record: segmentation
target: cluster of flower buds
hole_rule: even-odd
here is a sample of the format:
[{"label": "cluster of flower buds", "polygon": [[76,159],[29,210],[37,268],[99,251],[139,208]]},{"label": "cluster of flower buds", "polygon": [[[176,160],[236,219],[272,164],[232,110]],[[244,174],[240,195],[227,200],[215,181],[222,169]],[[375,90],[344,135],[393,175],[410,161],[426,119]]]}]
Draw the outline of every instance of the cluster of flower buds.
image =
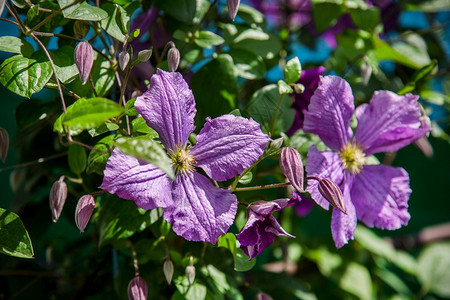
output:
[{"label": "cluster of flower buds", "polygon": [[64,181],[65,176],[61,176],[59,180],[54,183],[51,189],[50,195],[49,198],[52,215],[53,222],[57,222],[60,216],[66,200],[67,196],[67,186],[65,182]]},{"label": "cluster of flower buds", "polygon": [[144,279],[139,276],[137,276],[131,280],[128,286],[128,296],[129,300],[146,300],[147,298],[148,292],[148,288],[146,283]]},{"label": "cluster of flower buds", "polygon": [[169,69],[170,72],[176,72],[176,71],[178,68],[180,61],[180,53],[173,42],[169,42],[166,46],[170,47],[167,54],[167,57]]},{"label": "cluster of flower buds", "polygon": [[93,50],[92,46],[86,41],[84,41],[79,43],[75,49],[74,59],[76,65],[78,69],[80,78],[83,85],[87,82],[92,68],[94,59]]},{"label": "cluster of flower buds", "polygon": [[240,2],[240,0],[227,0],[227,3],[229,15],[232,20],[233,22],[237,14]]},{"label": "cluster of flower buds", "polygon": [[170,284],[173,276],[174,270],[174,266],[172,262],[169,257],[164,261],[163,268],[163,272],[168,283],[169,284]]},{"label": "cluster of flower buds", "polygon": [[188,266],[186,267],[185,272],[189,285],[192,285],[195,279],[196,274],[196,270],[193,264],[193,258],[194,257],[190,256],[190,262]]},{"label": "cluster of flower buds", "polygon": [[300,193],[304,193],[303,187],[304,175],[303,168],[303,164],[300,155],[297,150],[291,147],[283,147],[281,151],[280,158],[280,166],[283,173],[289,181],[292,186]]},{"label": "cluster of flower buds", "polygon": [[76,207],[75,214],[75,221],[77,226],[80,231],[80,232],[84,232],[85,229],[90,219],[92,214],[95,207],[95,203],[94,198],[92,195],[88,194],[81,197],[78,202]]},{"label": "cluster of flower buds", "polygon": [[7,156],[9,145],[9,137],[7,132],[4,128],[0,128],[0,157],[3,163],[5,162]]}]

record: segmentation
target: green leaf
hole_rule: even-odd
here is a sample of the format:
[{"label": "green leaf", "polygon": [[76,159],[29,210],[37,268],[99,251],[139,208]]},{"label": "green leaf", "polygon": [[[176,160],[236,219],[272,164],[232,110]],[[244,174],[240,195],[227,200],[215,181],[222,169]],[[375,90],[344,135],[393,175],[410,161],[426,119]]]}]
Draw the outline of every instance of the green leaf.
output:
[{"label": "green leaf", "polygon": [[450,4],[448,0],[430,0],[428,1],[422,2],[418,2],[418,4],[408,3],[406,3],[406,10],[417,10],[428,13],[446,11],[450,10]]},{"label": "green leaf", "polygon": [[139,114],[135,108],[135,106],[134,105],[137,98],[133,98],[129,100],[126,103],[125,107],[125,111],[126,115],[131,116],[137,116]]},{"label": "green leaf", "polygon": [[418,69],[423,67],[416,62],[412,60],[407,56],[395,49],[391,47],[391,46],[374,35],[373,40],[375,52],[376,59],[381,60],[390,60],[404,65],[410,67],[414,69]]},{"label": "green leaf", "polygon": [[165,152],[158,143],[144,136],[145,137],[137,137],[127,138],[123,137],[118,139],[115,144],[123,153],[130,155],[147,162],[152,164],[159,168],[171,178],[175,180],[175,175],[169,159]]},{"label": "green leaf", "polygon": [[450,297],[450,242],[442,242],[440,243],[436,243],[429,246],[422,251],[418,259],[418,270],[417,275],[419,280],[422,284],[425,291],[431,291],[437,295],[444,298]]},{"label": "green leaf", "polygon": [[254,28],[248,28],[242,31],[242,27],[237,33],[230,32],[237,37],[232,42],[234,48],[239,48],[244,49],[250,51],[259,56],[265,59],[272,59],[276,57],[281,49],[282,45],[278,37],[269,31],[264,30],[260,28],[252,29]]},{"label": "green leaf", "polygon": [[97,142],[97,143],[91,151],[88,157],[87,164],[87,168],[86,172],[89,174],[92,173],[96,173],[103,176],[103,171],[110,156],[110,152],[113,147],[113,143],[114,141],[115,135],[108,135]]},{"label": "green leaf", "polygon": [[88,99],[84,98],[78,99],[75,103],[71,105],[71,110],[66,113],[62,120],[62,125],[85,130],[98,127],[109,119],[117,116],[124,112],[124,108],[116,103],[105,98],[96,97]]},{"label": "green leaf", "polygon": [[195,38],[194,42],[200,47],[210,49],[213,47],[211,46],[216,46],[222,44],[225,40],[220,36],[212,32],[208,31],[199,31],[197,36]]},{"label": "green leaf", "polygon": [[308,250],[305,254],[308,258],[316,263],[319,269],[320,273],[327,277],[331,276],[336,270],[342,264],[343,260],[341,256],[337,254],[330,252],[328,248],[322,246],[317,249]]},{"label": "green leaf", "polygon": [[120,6],[116,4],[107,3],[107,4],[102,5],[102,9],[103,9],[108,13],[108,17],[100,21],[101,26],[107,33],[121,42],[125,42],[125,36],[129,31],[129,24],[130,18],[125,10]]},{"label": "green leaf", "polygon": [[207,293],[207,289],[205,285],[195,282],[190,286],[188,281],[185,275],[184,276],[180,276],[175,279],[174,283],[178,291],[172,296],[171,300],[197,300],[206,299]]},{"label": "green leaf", "polygon": [[159,136],[158,135],[155,130],[154,130],[148,126],[142,116],[137,118],[135,118],[131,123],[132,132],[136,132],[141,133],[147,135],[148,138],[153,139],[157,138]]},{"label": "green leaf", "polygon": [[106,122],[105,123],[101,125],[101,126],[94,129],[95,128],[87,130],[91,136],[91,137],[95,137],[104,133],[117,130],[120,128],[116,123],[112,123]]},{"label": "green leaf", "polygon": [[249,258],[243,251],[241,248],[237,248],[236,251],[236,258],[234,270],[236,271],[243,272],[248,271],[252,269],[256,263],[256,258],[254,258],[250,260],[248,260]]},{"label": "green leaf", "polygon": [[413,295],[411,291],[401,278],[394,273],[387,269],[375,269],[375,274],[386,284],[392,288],[398,293],[407,296],[407,298],[411,299]]},{"label": "green leaf", "polygon": [[[68,83],[72,81],[76,78],[79,73],[74,61],[74,48],[67,45],[65,45],[54,51],[48,51],[53,61],[58,78],[62,83]],[[33,55],[33,58],[38,60],[40,62],[49,61],[44,51],[40,50]]]},{"label": "green leaf", "polygon": [[231,253],[233,257],[233,259],[236,263],[236,255],[237,251],[236,244],[236,238],[235,234],[229,232],[229,233],[222,235],[218,238],[217,247],[222,247],[228,249]]},{"label": "green leaf", "polygon": [[17,54],[21,54],[24,56],[31,56],[34,50],[31,44],[24,40],[13,36],[0,36],[0,51],[3,51]]},{"label": "green leaf", "polygon": [[31,241],[27,231],[19,217],[14,213],[6,210],[0,207],[0,252],[8,255],[23,258],[34,258],[34,253]]},{"label": "green leaf", "polygon": [[116,198],[118,197],[109,197],[104,203],[99,212],[98,223],[100,235],[99,242],[100,246],[103,246],[107,244],[116,242],[122,239],[127,238],[138,232],[142,231],[150,225],[150,211],[141,209],[132,201]]},{"label": "green leaf", "polygon": [[284,80],[288,83],[295,83],[299,80],[301,75],[302,69],[300,62],[297,56],[295,56],[295,57],[289,60],[286,64],[284,68]]},{"label": "green leaf", "polygon": [[86,166],[87,158],[86,153],[84,147],[81,146],[77,144],[72,144],[69,146],[68,155],[68,159],[69,167],[72,172],[76,174],[80,174],[81,173],[85,170]]},{"label": "green leaf", "polygon": [[167,222],[167,221],[163,219],[160,225],[160,232],[162,236],[167,236],[169,233],[171,228],[171,224]]},{"label": "green leaf", "polygon": [[321,32],[335,24],[337,20],[343,13],[345,9],[344,5],[342,0],[336,0],[338,1],[330,0],[312,0],[313,8],[313,13],[314,23],[317,30]]},{"label": "green leaf", "polygon": [[[100,21],[108,17],[108,13],[102,9],[88,4],[85,2],[81,2],[83,3],[78,3],[71,6],[63,10],[63,14],[65,18],[70,19],[82,20],[91,21]],[[73,3],[73,0],[58,0],[58,3],[61,9]]]},{"label": "green leaf", "polygon": [[277,82],[278,92],[280,95],[285,94],[289,94],[293,93],[293,91],[292,87],[287,84],[284,80],[280,80]]},{"label": "green leaf", "polygon": [[254,23],[263,23],[264,21],[264,16],[261,12],[254,8],[248,5],[241,3],[240,4],[238,10],[238,14],[240,18],[242,18],[244,22],[250,25]]},{"label": "green leaf", "polygon": [[164,0],[154,0],[154,5],[158,8],[162,10],[176,20],[186,23],[192,23],[196,13],[197,7],[197,0],[174,0],[170,1]]},{"label": "green leaf", "polygon": [[[276,84],[270,84],[256,91],[253,95],[245,110],[248,114],[251,117],[261,124],[263,129],[268,132],[280,98],[280,95]],[[275,122],[274,131],[271,135],[276,135],[289,129],[294,121],[295,111],[291,108],[292,100],[290,97],[283,97],[277,118]]]},{"label": "green leaf", "polygon": [[17,94],[28,98],[33,94],[39,92],[45,85],[52,75],[52,70],[49,62],[40,63],[35,60],[24,57],[20,55],[16,55],[5,60],[0,67],[0,82],[11,91]]},{"label": "green leaf", "polygon": [[350,10],[350,14],[353,22],[358,28],[363,30],[372,31],[376,25],[380,22],[380,12],[379,8],[375,7],[371,7],[363,8],[358,7]]},{"label": "green leaf", "polygon": [[247,50],[241,49],[232,49],[227,53],[232,57],[235,67],[236,75],[246,79],[252,80],[264,78],[266,70],[265,64],[261,57]]},{"label": "green leaf", "polygon": [[248,184],[252,181],[253,177],[253,176],[252,172],[248,172],[239,180],[239,184],[240,183],[245,185]]},{"label": "green leaf", "polygon": [[366,267],[363,266],[354,262],[350,262],[347,267],[339,282],[339,286],[344,290],[354,295],[358,296],[359,299],[372,299],[371,295],[372,289],[372,281],[369,272]]},{"label": "green leaf", "polygon": [[231,288],[229,283],[228,283],[226,275],[218,269],[212,265],[208,265],[208,266],[201,268],[201,272],[205,277],[209,276],[212,280],[215,287],[220,294],[223,295]]}]

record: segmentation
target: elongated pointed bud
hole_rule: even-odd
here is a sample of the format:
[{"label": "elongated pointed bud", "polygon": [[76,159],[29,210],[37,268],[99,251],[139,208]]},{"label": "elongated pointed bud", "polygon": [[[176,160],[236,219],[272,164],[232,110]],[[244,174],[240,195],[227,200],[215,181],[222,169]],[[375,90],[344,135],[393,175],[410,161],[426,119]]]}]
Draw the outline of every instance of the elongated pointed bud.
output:
[{"label": "elongated pointed bud", "polygon": [[174,267],[172,262],[170,259],[166,259],[163,266],[163,272],[168,283],[169,284],[170,284],[173,276],[174,271]]},{"label": "elongated pointed bud", "polygon": [[92,214],[95,207],[95,203],[94,198],[92,195],[88,194],[81,197],[78,202],[76,207],[75,216],[75,221],[77,226],[80,231],[80,232],[84,232],[85,229],[90,219]]},{"label": "elongated pointed bud", "polygon": [[196,274],[196,270],[194,266],[193,265],[193,258],[191,255],[190,260],[190,265],[186,267],[185,271],[186,275],[189,285],[192,285],[195,279]]},{"label": "elongated pointed bud", "polygon": [[280,149],[284,141],[284,139],[285,138],[281,137],[274,140],[271,140],[269,143],[268,149],[268,153],[271,153]]},{"label": "elongated pointed bud", "polygon": [[64,181],[65,176],[61,176],[59,180],[54,183],[51,189],[50,196],[49,196],[51,212],[52,212],[52,216],[53,222],[57,222],[60,216],[66,200],[67,196],[67,186],[65,182]]},{"label": "elongated pointed bud", "polygon": [[232,20],[233,22],[237,14],[239,6],[240,0],[227,0],[227,3],[229,15]]},{"label": "elongated pointed bud", "polygon": [[175,47],[171,47],[168,52],[167,56],[168,60],[169,71],[173,72],[177,72],[176,71],[179,65],[180,59],[180,54],[179,50]]},{"label": "elongated pointed bud", "polygon": [[303,165],[300,155],[297,150],[291,147],[283,147],[280,156],[280,166],[283,173],[289,181],[292,186],[299,192],[304,192],[303,187],[304,176]]},{"label": "elongated pointed bud", "polygon": [[148,288],[146,283],[144,279],[139,276],[137,276],[131,280],[128,286],[128,296],[129,300],[146,300],[147,298],[148,292]]},{"label": "elongated pointed bud", "polygon": [[0,157],[3,163],[5,162],[7,155],[9,147],[9,136],[7,132],[4,128],[0,128]]},{"label": "elongated pointed bud", "polygon": [[319,180],[318,187],[319,191],[321,194],[331,205],[339,210],[344,213],[347,214],[343,195],[338,185],[331,180],[327,178],[323,178]]},{"label": "elongated pointed bud", "polygon": [[86,41],[84,41],[79,43],[75,49],[75,52],[74,59],[79,72],[80,78],[82,82],[83,86],[86,83],[89,77],[93,64],[94,57],[93,54],[93,49],[91,45]]},{"label": "elongated pointed bud", "polygon": [[151,58],[152,52],[151,48],[150,50],[143,50],[138,53],[138,59],[140,62],[144,62],[148,61]]},{"label": "elongated pointed bud", "polygon": [[119,55],[119,66],[122,71],[124,71],[126,67],[127,67],[130,60],[130,56],[128,52],[124,51],[122,51]]}]

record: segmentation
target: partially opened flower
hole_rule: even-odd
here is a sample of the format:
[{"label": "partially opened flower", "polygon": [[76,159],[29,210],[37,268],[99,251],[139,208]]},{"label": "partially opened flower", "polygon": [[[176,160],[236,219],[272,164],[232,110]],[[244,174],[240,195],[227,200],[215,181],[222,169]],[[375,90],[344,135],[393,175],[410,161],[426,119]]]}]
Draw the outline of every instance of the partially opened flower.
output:
[{"label": "partially opened flower", "polygon": [[[389,91],[376,91],[369,104],[361,104],[355,112],[358,125],[354,134],[349,124],[355,110],[352,92],[348,83],[340,77],[328,76],[322,78],[305,115],[304,131],[317,134],[333,152],[319,152],[315,146],[311,146],[307,155],[306,169],[307,175],[322,178],[329,178],[339,184],[343,195],[347,215],[335,208],[333,209],[331,227],[333,238],[337,247],[341,247],[351,239],[358,219],[370,227],[393,230],[407,224],[410,216],[407,210],[409,196],[411,192],[409,185],[409,176],[405,170],[384,165],[366,165],[366,158],[381,151],[395,151],[413,142],[428,132],[431,128],[421,122],[421,114],[417,96],[409,94],[401,96]],[[317,181],[309,179],[307,190],[318,204],[328,210],[329,202],[320,194]]]},{"label": "partially opened flower", "polygon": [[286,207],[294,204],[294,202],[289,199],[280,199],[272,201],[260,201],[252,203],[247,207],[247,217],[248,219],[245,225],[237,236],[241,245],[242,250],[252,259],[257,256],[268,246],[273,243],[276,236],[281,236],[294,237],[285,231],[278,222],[272,215],[273,212],[278,211]]},{"label": "partially opened flower", "polygon": [[258,123],[252,120],[230,115],[226,115],[213,119],[207,118],[206,123],[196,138],[197,142],[195,146],[188,145],[188,137],[194,130],[195,102],[192,92],[180,73],[159,70],[152,76],[150,89],[136,100],[135,107],[150,127],[158,133],[161,141],[166,149],[176,174],[176,178],[173,182],[168,176],[155,166],[124,154],[116,148],[109,159],[104,174],[102,188],[125,199],[132,200],[142,209],[153,209],[157,207],[164,207],[164,218],[173,225],[174,232],[188,240],[215,243],[220,235],[224,234],[233,222],[237,207],[237,198],[231,191],[215,187],[209,179],[197,172],[195,168],[202,168],[209,177],[218,181],[230,179],[254,163],[262,154],[269,139],[267,135],[263,134]]}]

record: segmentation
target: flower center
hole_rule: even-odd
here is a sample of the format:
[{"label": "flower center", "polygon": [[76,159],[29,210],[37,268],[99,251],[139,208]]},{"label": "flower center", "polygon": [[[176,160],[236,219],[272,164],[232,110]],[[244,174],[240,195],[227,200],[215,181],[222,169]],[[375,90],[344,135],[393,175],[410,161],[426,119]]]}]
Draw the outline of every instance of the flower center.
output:
[{"label": "flower center", "polygon": [[360,173],[363,168],[365,157],[363,150],[359,145],[349,142],[339,151],[339,155],[342,162],[344,168],[351,173],[356,174]]},{"label": "flower center", "polygon": [[190,149],[190,145],[185,147],[178,147],[174,150],[170,150],[169,152],[169,156],[171,160],[172,167],[174,168],[176,174],[186,174],[195,170],[194,164],[196,163],[196,158],[192,155],[189,154]]}]

